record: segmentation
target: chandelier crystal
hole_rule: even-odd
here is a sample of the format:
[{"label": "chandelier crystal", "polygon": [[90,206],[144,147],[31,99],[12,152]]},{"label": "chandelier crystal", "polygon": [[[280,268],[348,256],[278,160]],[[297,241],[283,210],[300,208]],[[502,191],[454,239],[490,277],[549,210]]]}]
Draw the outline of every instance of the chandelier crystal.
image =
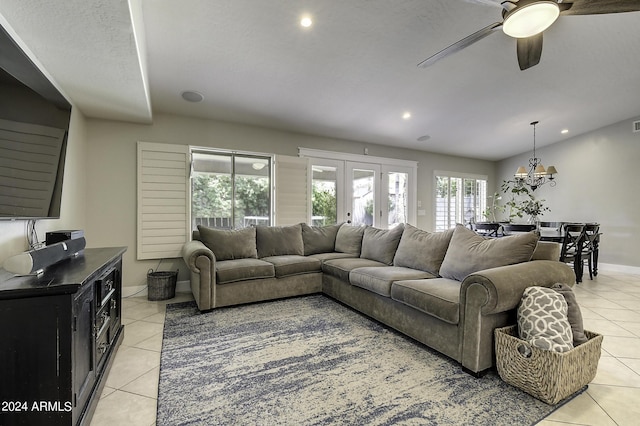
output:
[{"label": "chandelier crystal", "polygon": [[554,187],[556,184],[554,175],[558,173],[554,166],[544,167],[540,158],[536,157],[536,152],[535,127],[539,122],[535,121],[530,123],[533,127],[533,157],[529,159],[529,170],[523,166],[519,167],[514,175],[516,185],[529,186],[533,192],[539,187],[547,183]]}]

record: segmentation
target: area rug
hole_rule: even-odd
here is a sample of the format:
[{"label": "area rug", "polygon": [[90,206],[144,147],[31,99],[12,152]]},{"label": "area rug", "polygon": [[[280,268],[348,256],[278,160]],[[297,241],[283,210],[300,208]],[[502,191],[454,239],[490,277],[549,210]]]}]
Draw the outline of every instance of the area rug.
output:
[{"label": "area rug", "polygon": [[479,380],[463,372],[459,364],[325,296],[316,295],[220,309],[201,315],[192,301],[167,306],[161,361],[157,417],[157,426],[194,425],[526,425],[535,423],[556,409],[505,383],[492,371]]}]

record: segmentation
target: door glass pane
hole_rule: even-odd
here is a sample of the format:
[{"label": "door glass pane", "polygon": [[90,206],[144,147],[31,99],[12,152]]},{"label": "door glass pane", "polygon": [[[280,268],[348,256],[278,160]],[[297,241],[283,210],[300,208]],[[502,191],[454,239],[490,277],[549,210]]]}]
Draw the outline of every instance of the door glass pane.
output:
[{"label": "door glass pane", "polygon": [[408,173],[390,172],[392,173],[388,173],[389,181],[388,195],[389,193],[388,227],[392,228],[401,223],[407,223],[408,209],[407,203],[408,201]]},{"label": "door glass pane", "polygon": [[269,178],[270,174],[269,159],[267,158],[247,157],[235,156],[235,172],[234,176],[235,192],[235,227],[240,228],[252,225],[270,225],[270,189]]},{"label": "door glass pane", "polygon": [[312,167],[312,225],[317,226],[323,226],[337,224],[337,167],[314,165]]},{"label": "door glass pane", "polygon": [[373,215],[376,210],[374,201],[375,179],[375,172],[371,170],[354,169],[352,178],[353,186],[352,224],[357,225],[373,225]]},{"label": "door glass pane", "polygon": [[192,157],[192,166],[193,170],[191,183],[192,187],[192,229],[197,229],[197,225],[219,228],[232,228],[232,165],[231,156],[199,153],[193,152]]}]

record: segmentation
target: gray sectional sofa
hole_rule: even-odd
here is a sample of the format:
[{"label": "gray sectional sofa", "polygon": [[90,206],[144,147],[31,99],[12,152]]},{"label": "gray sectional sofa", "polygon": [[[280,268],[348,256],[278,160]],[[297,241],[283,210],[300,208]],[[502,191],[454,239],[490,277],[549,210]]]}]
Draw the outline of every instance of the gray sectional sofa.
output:
[{"label": "gray sectional sofa", "polygon": [[540,242],[534,232],[489,240],[460,225],[446,232],[430,233],[407,224],[388,229],[342,225],[316,227],[300,224],[281,227],[256,226],[239,230],[223,230],[200,227],[193,239],[183,247],[183,257],[190,270],[191,287],[199,309],[205,311],[220,307],[315,293],[323,293],[395,329],[460,362],[467,372],[478,374],[494,365],[493,332],[495,328],[515,323],[515,310],[525,288],[535,285],[549,287],[556,283],[575,284],[575,275],[570,267],[557,261],[560,249],[557,244]]}]

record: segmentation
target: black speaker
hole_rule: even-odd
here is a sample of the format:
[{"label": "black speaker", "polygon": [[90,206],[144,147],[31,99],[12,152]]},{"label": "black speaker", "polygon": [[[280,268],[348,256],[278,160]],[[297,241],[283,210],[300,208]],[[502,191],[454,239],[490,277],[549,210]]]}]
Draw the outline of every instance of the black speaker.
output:
[{"label": "black speaker", "polygon": [[48,267],[65,259],[76,255],[84,249],[86,245],[85,237],[72,239],[45,246],[41,248],[25,252],[7,259],[4,264],[4,268],[8,271],[20,275],[39,273]]},{"label": "black speaker", "polygon": [[45,243],[48,246],[60,242],[73,239],[78,239],[84,237],[84,230],[59,230],[57,231],[46,232]]}]

